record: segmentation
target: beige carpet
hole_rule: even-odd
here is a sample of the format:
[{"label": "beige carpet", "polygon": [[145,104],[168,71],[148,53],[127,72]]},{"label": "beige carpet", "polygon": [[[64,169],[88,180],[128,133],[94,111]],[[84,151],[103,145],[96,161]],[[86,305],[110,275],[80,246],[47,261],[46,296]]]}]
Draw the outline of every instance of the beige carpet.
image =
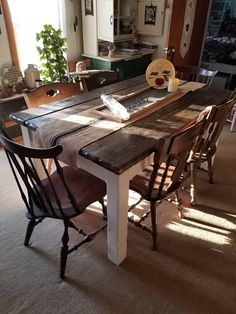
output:
[{"label": "beige carpet", "polygon": [[[178,313],[184,314],[195,313],[236,313],[236,245],[235,241],[236,219],[236,133],[229,132],[229,125],[226,125],[220,141],[218,152],[215,162],[215,185],[208,184],[206,173],[201,171],[198,177],[198,199],[199,205],[192,208],[189,203],[187,190],[181,191],[185,202],[185,219],[179,220],[175,206],[164,201],[158,210],[159,252],[152,251],[150,235],[129,224],[128,233],[128,257],[119,267],[114,265],[106,258],[106,232],[100,233],[95,240],[69,256],[66,273],[68,280],[64,282],[59,279],[59,255],[62,223],[48,220],[37,226],[32,237],[30,248],[24,248],[23,243],[27,221],[24,216],[25,210],[8,167],[3,150],[0,149],[1,183],[0,197],[0,314],[66,313],[101,314]],[[99,213],[89,211],[79,223],[86,225],[89,219],[92,227],[103,222]],[[71,241],[75,244],[77,234],[72,230]],[[143,210],[147,204],[141,203],[139,209]],[[91,208],[97,210],[96,204]]]}]

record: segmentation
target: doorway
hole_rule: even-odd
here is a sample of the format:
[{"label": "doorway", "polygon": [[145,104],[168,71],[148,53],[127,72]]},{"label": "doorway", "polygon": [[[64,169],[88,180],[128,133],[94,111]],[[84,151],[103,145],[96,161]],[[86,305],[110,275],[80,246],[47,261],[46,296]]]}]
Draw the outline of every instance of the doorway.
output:
[{"label": "doorway", "polygon": [[223,87],[234,89],[236,85],[235,83],[236,73],[236,1],[228,0],[213,0],[212,3],[208,23],[207,33],[204,46],[202,57],[202,64],[208,66],[210,69],[219,71],[218,80],[222,80]]}]

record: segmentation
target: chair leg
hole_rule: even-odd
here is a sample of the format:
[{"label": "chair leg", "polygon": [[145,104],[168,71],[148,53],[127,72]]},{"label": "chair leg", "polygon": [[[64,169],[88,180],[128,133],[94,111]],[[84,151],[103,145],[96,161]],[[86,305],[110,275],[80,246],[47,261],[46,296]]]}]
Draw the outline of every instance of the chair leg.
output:
[{"label": "chair leg", "polygon": [[68,248],[69,236],[68,229],[70,222],[69,220],[64,220],[64,232],[62,238],[62,243],[63,245],[61,249],[61,257],[60,274],[60,278],[63,279],[65,278],[65,271],[67,259],[68,253]]},{"label": "chair leg", "polygon": [[191,162],[193,163],[190,163],[191,182],[190,187],[190,194],[191,204],[194,205],[195,205],[196,201],[195,191],[196,179],[197,171],[195,163]]},{"label": "chair leg", "polygon": [[99,202],[102,206],[102,208],[104,220],[107,220],[107,208],[104,202],[104,199],[103,198],[99,200]]},{"label": "chair leg", "polygon": [[28,223],[27,230],[26,229],[26,234],[24,242],[25,247],[26,246],[28,246],[31,236],[35,226],[37,225],[37,223],[35,219],[30,219]]},{"label": "chair leg", "polygon": [[230,131],[233,132],[236,121],[236,111],[234,108],[235,112],[234,110],[232,121],[231,124]]},{"label": "chair leg", "polygon": [[153,247],[153,250],[157,250],[157,229],[156,212],[156,202],[151,202],[150,207],[151,214],[152,230]]},{"label": "chair leg", "polygon": [[211,158],[207,161],[208,165],[208,171],[209,181],[211,184],[214,183],[213,180],[213,169],[212,158]]},{"label": "chair leg", "polygon": [[179,213],[179,218],[182,219],[184,218],[183,209],[183,204],[182,200],[179,196],[179,191],[175,191],[176,201],[177,208]]}]

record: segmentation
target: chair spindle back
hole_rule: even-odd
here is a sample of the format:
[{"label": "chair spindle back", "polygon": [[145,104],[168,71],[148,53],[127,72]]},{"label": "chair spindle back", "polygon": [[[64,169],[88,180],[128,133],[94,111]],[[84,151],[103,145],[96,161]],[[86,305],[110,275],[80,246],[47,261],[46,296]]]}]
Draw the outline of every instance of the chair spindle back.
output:
[{"label": "chair spindle back", "polygon": [[[74,215],[78,215],[80,212],[72,195],[63,175],[63,170],[56,157],[62,152],[62,147],[58,145],[48,149],[34,149],[21,145],[10,140],[3,131],[0,131],[0,141],[4,148],[12,171],[22,198],[31,217],[33,218],[37,217],[37,209],[40,209],[40,212],[44,213],[44,217],[65,218],[66,214],[60,201],[60,198],[55,189],[46,166],[47,160],[49,158],[53,160],[55,165],[55,173],[52,175],[57,175],[57,184],[60,185],[62,193],[66,193],[68,198],[68,202],[72,205],[75,211]],[[34,165],[37,159],[37,167]],[[47,186],[44,185],[47,180]]]},{"label": "chair spindle back", "polygon": [[[160,153],[156,152],[154,156],[154,161],[153,170],[150,178],[149,185],[147,190],[147,194],[149,194],[149,198],[153,200],[161,200],[167,195],[173,192],[178,189],[183,179],[182,175],[190,152],[196,139],[198,136],[204,122],[204,119],[196,123],[184,130],[173,136],[171,139],[165,156],[159,159]],[[157,177],[161,178],[157,185]],[[156,157],[156,153],[158,156]]]}]

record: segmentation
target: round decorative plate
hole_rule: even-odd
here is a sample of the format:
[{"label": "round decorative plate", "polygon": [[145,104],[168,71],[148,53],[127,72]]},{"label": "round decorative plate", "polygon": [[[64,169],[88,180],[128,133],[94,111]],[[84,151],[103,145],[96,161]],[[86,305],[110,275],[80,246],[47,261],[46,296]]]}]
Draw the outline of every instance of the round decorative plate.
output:
[{"label": "round decorative plate", "polygon": [[146,73],[146,79],[149,85],[153,87],[158,89],[162,89],[167,88],[169,79],[171,77],[175,77],[175,69],[172,63],[168,60],[163,58],[159,58],[151,62],[147,68]]},{"label": "round decorative plate", "polygon": [[0,85],[3,85],[3,87],[11,87],[15,88],[18,84],[22,84],[23,82],[23,77],[21,72],[17,67],[9,65],[5,66],[0,69]]}]

